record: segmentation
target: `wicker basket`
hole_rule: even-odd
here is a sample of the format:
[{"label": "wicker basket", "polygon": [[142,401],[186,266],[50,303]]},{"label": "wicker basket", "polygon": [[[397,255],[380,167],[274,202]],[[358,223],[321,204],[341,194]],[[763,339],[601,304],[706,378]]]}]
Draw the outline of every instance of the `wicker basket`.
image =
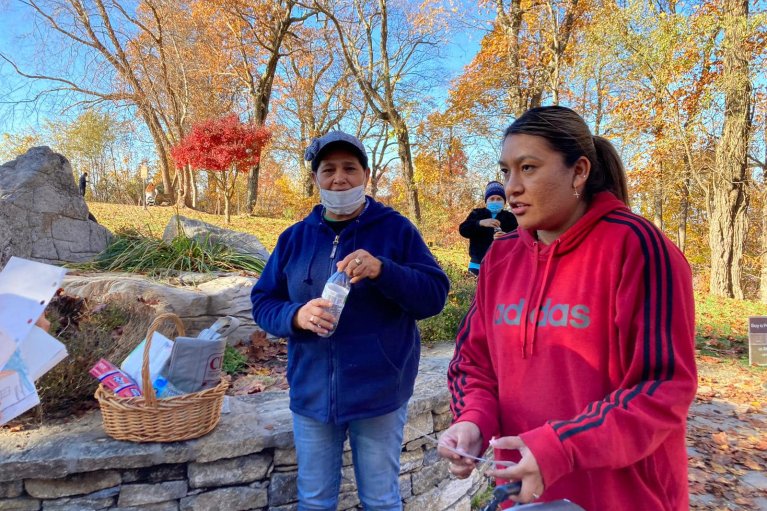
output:
[{"label": "wicker basket", "polygon": [[103,417],[104,428],[107,434],[115,439],[137,442],[167,442],[187,440],[203,436],[214,429],[220,418],[224,395],[228,387],[228,381],[223,378],[217,386],[197,392],[168,398],[157,398],[150,379],[149,368],[149,353],[152,336],[162,322],[169,319],[174,322],[179,335],[183,336],[186,332],[179,317],[171,313],[164,313],[156,317],[148,330],[143,357],[142,376],[142,386],[144,395],[139,397],[120,397],[100,384],[94,396],[99,402]]}]

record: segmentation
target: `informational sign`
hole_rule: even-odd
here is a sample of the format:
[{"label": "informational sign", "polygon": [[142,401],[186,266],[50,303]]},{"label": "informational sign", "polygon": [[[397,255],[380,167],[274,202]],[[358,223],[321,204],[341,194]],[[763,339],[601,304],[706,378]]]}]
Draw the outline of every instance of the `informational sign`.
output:
[{"label": "informational sign", "polygon": [[142,161],[140,165],[139,166],[139,170],[140,176],[143,181],[146,181],[148,177],[148,166],[146,162],[147,161]]},{"label": "informational sign", "polygon": [[767,316],[754,316],[749,318],[749,361],[750,365],[767,366]]}]

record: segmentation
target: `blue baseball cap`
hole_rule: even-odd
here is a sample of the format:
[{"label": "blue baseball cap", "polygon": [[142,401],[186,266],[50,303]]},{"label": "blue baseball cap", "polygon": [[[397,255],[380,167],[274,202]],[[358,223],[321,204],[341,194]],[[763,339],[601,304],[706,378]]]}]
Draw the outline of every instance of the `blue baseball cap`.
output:
[{"label": "blue baseball cap", "polygon": [[304,157],[306,161],[311,161],[312,172],[316,172],[323,156],[331,149],[344,149],[348,150],[357,156],[364,170],[368,168],[368,159],[365,148],[359,139],[342,131],[331,131],[321,137],[313,139],[311,143],[305,151]]}]

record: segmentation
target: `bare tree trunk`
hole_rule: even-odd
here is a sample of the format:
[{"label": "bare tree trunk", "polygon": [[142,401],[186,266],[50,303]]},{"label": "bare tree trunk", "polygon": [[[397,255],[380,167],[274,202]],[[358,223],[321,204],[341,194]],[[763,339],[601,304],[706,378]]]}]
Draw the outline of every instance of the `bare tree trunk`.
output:
[{"label": "bare tree trunk", "polygon": [[222,193],[224,201],[224,207],[225,223],[230,225],[230,200],[232,191],[229,189],[234,187],[228,181],[228,171],[224,169],[221,173],[221,185]]},{"label": "bare tree trunk", "polygon": [[193,171],[191,174],[191,206],[193,209],[197,209],[198,195],[197,173]]},{"label": "bare tree trunk", "polygon": [[684,253],[686,248],[686,233],[689,204],[689,196],[690,180],[688,176],[685,180],[682,191],[682,195],[680,201],[680,216],[677,234],[677,244],[680,250]]},{"label": "bare tree trunk", "polygon": [[711,253],[710,293],[719,296],[743,298],[741,283],[741,261],[746,230],[746,211],[748,203],[746,188],[749,178],[747,170],[747,155],[750,130],[750,106],[751,86],[749,74],[749,51],[747,47],[748,0],[724,0],[723,72],[722,77],[725,99],[724,123],[721,137],[716,149],[716,164],[712,195],[712,209],[709,221],[709,245]]},{"label": "bare tree trunk", "polygon": [[160,172],[163,184],[163,193],[172,198],[174,194],[172,193],[173,187],[170,172],[171,167],[164,139],[165,135],[157,124],[157,122],[150,113],[146,112],[142,108],[138,108],[141,114],[144,119],[152,137],[160,166]]},{"label": "bare tree trunk", "polygon": [[375,199],[377,197],[378,187],[379,176],[374,176],[372,171],[371,170],[370,189],[370,193],[371,197]]},{"label": "bare tree trunk", "polygon": [[302,162],[303,168],[303,188],[304,196],[308,198],[312,196],[314,192],[314,184],[315,182],[313,173],[311,167],[311,162],[303,160]]},{"label": "bare tree trunk", "polygon": [[254,214],[256,204],[258,197],[258,180],[260,169],[259,170],[260,164],[256,164],[251,170],[248,175],[247,184],[246,207],[249,214]]},{"label": "bare tree trunk", "polygon": [[[762,227],[761,236],[761,257],[760,286],[760,301],[763,303],[767,303],[767,200],[767,190],[763,190],[761,218]],[[763,168],[762,177],[767,179],[767,168]]]},{"label": "bare tree trunk", "polygon": [[188,207],[192,207],[192,195],[191,190],[192,186],[191,182],[192,180],[191,176],[192,172],[190,165],[186,165],[176,171],[179,178],[178,182],[177,197],[177,202],[178,206],[183,208]]},{"label": "bare tree trunk", "polygon": [[405,183],[407,194],[409,212],[418,223],[421,218],[418,191],[414,179],[414,170],[408,131],[406,126],[403,121],[399,126],[393,126],[398,143],[398,153],[402,166],[403,177],[405,178]]},{"label": "bare tree trunk", "polygon": [[761,162],[762,174],[762,209],[761,214],[762,220],[761,243],[761,257],[760,286],[760,301],[767,304],[767,122],[765,122],[763,129],[763,136],[764,150],[763,161]]},{"label": "bare tree trunk", "polygon": [[257,193],[260,174],[260,163],[259,163],[251,167],[247,180],[248,186],[248,192],[246,204],[247,214],[253,215],[255,211],[257,200]]},{"label": "bare tree trunk", "polygon": [[[284,39],[293,25],[303,20],[309,16],[297,17],[290,16],[296,4],[296,0],[287,0],[284,4],[280,4],[276,7],[275,26],[271,27],[271,32],[267,36],[270,45],[268,57],[265,65],[257,80],[251,69],[244,49],[240,50],[243,56],[243,63],[246,68],[246,79],[253,104],[254,113],[252,121],[258,126],[264,126],[269,112],[269,108],[273,85],[279,61],[283,55],[281,51]],[[258,196],[258,182],[260,171],[260,164],[256,164],[251,170],[248,176],[246,207],[249,214],[252,214],[255,208]],[[247,22],[243,16],[242,20]]]},{"label": "bare tree trunk", "polygon": [[596,100],[594,126],[594,135],[601,135],[601,126],[604,114],[604,105],[605,101],[603,89],[603,67],[600,62],[598,66],[595,86]]},{"label": "bare tree trunk", "polygon": [[661,230],[663,230],[663,197],[662,174],[662,169],[661,171],[661,175],[656,178],[653,194],[653,223]]},{"label": "bare tree trunk", "polygon": [[520,43],[519,43],[522,18],[521,0],[512,0],[510,4],[508,14],[505,10],[503,1],[498,0],[496,9],[497,13],[497,18],[501,24],[505,33],[509,45],[507,58],[509,62],[509,67],[511,71],[511,85],[509,88],[509,102],[512,111],[516,117],[520,117],[528,107],[523,98],[522,89],[520,57]]}]

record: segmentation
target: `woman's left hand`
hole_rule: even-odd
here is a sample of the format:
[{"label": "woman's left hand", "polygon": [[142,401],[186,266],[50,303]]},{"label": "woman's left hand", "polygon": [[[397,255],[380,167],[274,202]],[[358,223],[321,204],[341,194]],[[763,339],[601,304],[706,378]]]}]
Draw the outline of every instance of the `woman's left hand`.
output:
[{"label": "woman's left hand", "polygon": [[490,445],[495,448],[509,450],[518,450],[522,456],[520,462],[511,467],[499,469],[499,468],[488,470],[486,475],[503,479],[522,482],[522,489],[518,495],[509,497],[515,502],[528,503],[538,500],[543,493],[544,489],[543,479],[536,458],[519,436],[512,436],[491,440]]},{"label": "woman's left hand", "polygon": [[344,259],[337,263],[337,267],[339,271],[345,271],[351,278],[351,283],[354,284],[366,278],[375,279],[380,275],[382,262],[364,249],[358,249],[346,256]]},{"label": "woman's left hand", "polygon": [[49,331],[51,324],[45,317],[43,313],[37,320],[35,324],[35,325],[44,330],[47,332]]}]

